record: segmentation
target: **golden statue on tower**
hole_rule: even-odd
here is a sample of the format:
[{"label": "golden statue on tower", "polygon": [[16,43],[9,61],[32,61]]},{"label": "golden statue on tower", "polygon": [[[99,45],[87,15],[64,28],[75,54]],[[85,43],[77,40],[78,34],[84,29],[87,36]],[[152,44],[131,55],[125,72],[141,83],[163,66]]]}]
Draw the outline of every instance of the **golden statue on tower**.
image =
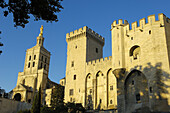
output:
[{"label": "golden statue on tower", "polygon": [[43,25],[41,25],[40,32],[39,36],[43,36]]}]

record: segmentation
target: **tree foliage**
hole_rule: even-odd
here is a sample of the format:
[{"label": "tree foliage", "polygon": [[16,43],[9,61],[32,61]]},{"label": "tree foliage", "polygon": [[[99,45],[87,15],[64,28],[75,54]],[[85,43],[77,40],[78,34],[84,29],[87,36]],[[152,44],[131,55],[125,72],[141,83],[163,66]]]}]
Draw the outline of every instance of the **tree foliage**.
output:
[{"label": "tree foliage", "polygon": [[38,93],[35,95],[34,100],[32,106],[31,113],[40,113],[41,101],[41,88],[40,86]]},{"label": "tree foliage", "polygon": [[3,10],[4,8],[4,14],[5,18],[9,13],[12,13],[13,15],[14,26],[16,27],[19,26],[25,27],[25,24],[29,23],[29,19],[32,14],[33,16],[35,21],[41,20],[45,20],[47,22],[53,22],[53,21],[57,22],[58,21],[57,14],[64,8],[61,5],[61,1],[64,1],[62,0],[8,0],[8,2],[3,1],[5,0],[0,0],[0,6]]},{"label": "tree foliage", "polygon": [[64,87],[59,85],[56,85],[52,92],[52,96],[51,105],[53,108],[57,108],[63,105],[64,105],[64,101],[63,103],[64,99]]}]

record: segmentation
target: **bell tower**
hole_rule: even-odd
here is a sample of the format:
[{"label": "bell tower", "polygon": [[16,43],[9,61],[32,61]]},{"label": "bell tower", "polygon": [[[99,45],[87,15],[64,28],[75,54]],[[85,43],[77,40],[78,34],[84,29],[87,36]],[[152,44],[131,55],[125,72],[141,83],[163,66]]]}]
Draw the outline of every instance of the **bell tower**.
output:
[{"label": "bell tower", "polygon": [[22,99],[21,101],[32,102],[34,97],[34,94],[38,91],[40,86],[43,92],[45,88],[46,90],[46,86],[48,75],[49,70],[50,56],[50,52],[44,48],[43,43],[44,43],[43,30],[43,26],[41,26],[40,31],[40,33],[38,37],[37,38],[37,42],[35,46],[29,49],[27,49],[26,54],[25,60],[24,71],[23,72],[19,72],[18,75],[17,85],[16,88],[13,89],[14,93],[13,95],[14,97],[12,98],[15,98],[15,94],[19,94],[18,93],[21,95]]}]

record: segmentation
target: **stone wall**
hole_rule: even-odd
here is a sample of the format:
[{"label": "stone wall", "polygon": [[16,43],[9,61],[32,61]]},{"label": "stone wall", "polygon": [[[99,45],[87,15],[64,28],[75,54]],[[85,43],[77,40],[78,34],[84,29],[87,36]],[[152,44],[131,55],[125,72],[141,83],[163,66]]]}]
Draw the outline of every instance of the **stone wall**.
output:
[{"label": "stone wall", "polygon": [[0,98],[0,113],[16,113],[20,110],[30,109],[32,105],[28,103],[17,101],[12,100],[3,98]]}]

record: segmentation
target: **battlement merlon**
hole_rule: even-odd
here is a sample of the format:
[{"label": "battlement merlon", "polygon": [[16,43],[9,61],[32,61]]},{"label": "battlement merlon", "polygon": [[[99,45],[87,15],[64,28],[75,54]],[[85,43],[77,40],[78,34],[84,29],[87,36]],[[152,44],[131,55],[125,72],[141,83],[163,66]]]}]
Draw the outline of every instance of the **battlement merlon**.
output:
[{"label": "battlement merlon", "polygon": [[74,33],[73,31],[69,33],[66,34],[66,41],[68,41],[68,40],[80,35],[84,33],[88,34],[95,38],[101,42],[104,43],[105,40],[104,37],[103,37],[97,33],[95,32],[91,29],[86,26],[84,26],[84,27],[77,30],[74,30]]},{"label": "battlement merlon", "polygon": [[[163,13],[159,13],[161,14],[158,14],[158,19],[157,21],[155,15],[151,15],[146,18],[143,18],[139,20],[139,25],[137,21],[133,22],[134,23],[129,24],[127,20],[125,20],[124,19],[124,24],[122,19],[117,20],[119,21],[117,23],[116,19],[111,25],[111,29],[116,28],[120,27],[118,26],[122,26],[125,27],[123,26],[127,27],[127,30],[135,30],[137,28],[143,29],[145,26],[146,25],[151,25],[157,23],[163,25],[165,21],[168,21],[169,23],[170,19],[168,19]],[[146,21],[147,18],[147,23]],[[131,29],[130,27],[131,25]]]}]

